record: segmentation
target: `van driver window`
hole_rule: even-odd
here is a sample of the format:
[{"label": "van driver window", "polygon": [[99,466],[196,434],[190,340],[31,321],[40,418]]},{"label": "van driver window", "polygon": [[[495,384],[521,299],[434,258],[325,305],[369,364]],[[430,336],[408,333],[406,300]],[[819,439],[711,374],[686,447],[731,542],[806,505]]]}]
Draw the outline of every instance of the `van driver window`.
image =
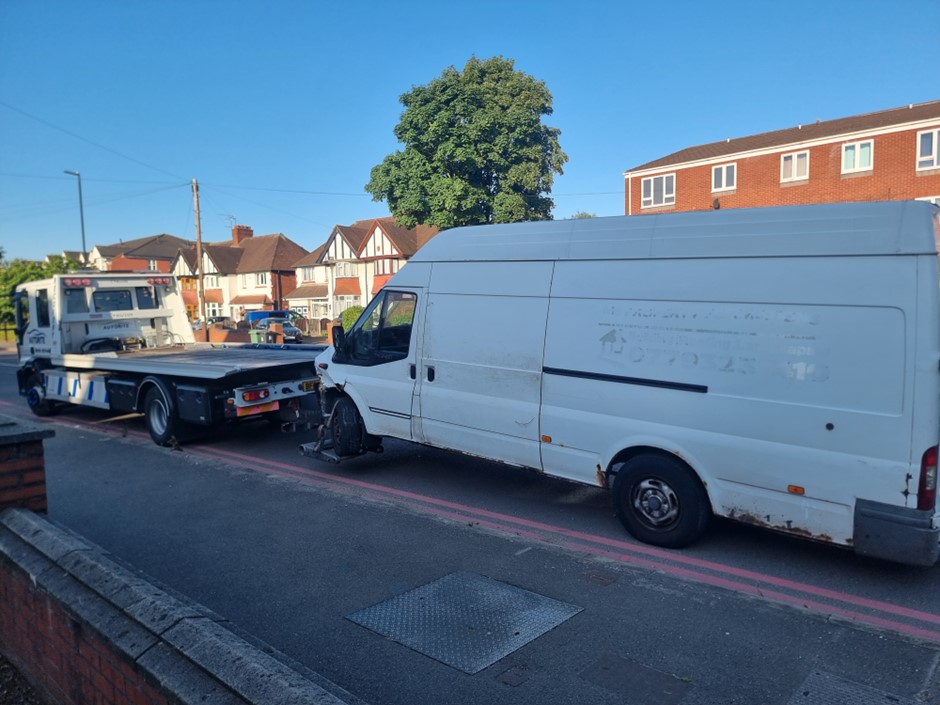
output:
[{"label": "van driver window", "polygon": [[371,304],[350,332],[349,339],[351,343],[350,353],[354,361],[367,366],[407,358],[409,349],[412,327],[416,306],[416,295],[409,292],[386,291]]}]

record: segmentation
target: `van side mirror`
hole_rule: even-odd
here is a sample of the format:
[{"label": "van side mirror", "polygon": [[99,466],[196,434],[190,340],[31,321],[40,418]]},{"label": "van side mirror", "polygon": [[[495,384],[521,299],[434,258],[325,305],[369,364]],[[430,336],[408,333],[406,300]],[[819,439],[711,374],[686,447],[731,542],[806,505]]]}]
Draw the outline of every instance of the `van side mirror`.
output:
[{"label": "van side mirror", "polygon": [[333,345],[337,353],[345,354],[347,351],[347,339],[344,330],[342,326],[337,325],[332,328],[332,335]]}]

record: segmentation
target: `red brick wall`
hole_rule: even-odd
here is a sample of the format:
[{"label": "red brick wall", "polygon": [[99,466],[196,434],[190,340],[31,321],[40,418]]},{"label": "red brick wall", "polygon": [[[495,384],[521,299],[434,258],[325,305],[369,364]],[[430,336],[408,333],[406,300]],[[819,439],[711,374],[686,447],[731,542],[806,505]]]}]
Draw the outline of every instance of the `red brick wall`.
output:
[{"label": "red brick wall", "polygon": [[[785,183],[780,182],[780,155],[801,151],[808,148],[788,147],[772,153],[748,157],[733,156],[707,165],[684,168],[668,168],[634,177],[625,181],[625,213],[630,214],[632,195],[632,214],[706,210],[713,208],[714,199],[719,199],[721,208],[734,208],[860,201],[901,200],[935,196],[940,196],[940,169],[916,172],[916,136],[920,128],[866,138],[860,137],[809,147],[809,180]],[[675,205],[656,208],[641,208],[641,186],[643,177],[676,173]],[[873,170],[864,172],[842,175],[842,144],[873,139]],[[714,193],[711,189],[713,165],[737,163],[736,190]]]},{"label": "red brick wall", "polygon": [[0,510],[9,507],[20,507],[39,512],[47,512],[46,486],[43,445],[41,440],[31,440],[0,445]]},{"label": "red brick wall", "polygon": [[153,684],[124,656],[112,648],[85,623],[78,621],[67,612],[61,603],[35,584],[26,573],[11,566],[0,566],[0,640],[5,652],[15,656],[16,665],[23,673],[32,675],[31,682],[44,690],[50,701],[60,705],[164,705],[172,702]]}]

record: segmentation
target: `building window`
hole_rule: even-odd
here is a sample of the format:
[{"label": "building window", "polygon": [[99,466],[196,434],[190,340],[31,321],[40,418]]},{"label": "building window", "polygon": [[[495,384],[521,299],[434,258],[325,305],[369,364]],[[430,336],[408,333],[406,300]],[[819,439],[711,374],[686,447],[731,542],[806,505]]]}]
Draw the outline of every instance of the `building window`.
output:
[{"label": "building window", "polygon": [[339,261],[336,264],[335,276],[338,278],[349,278],[357,276],[356,266],[353,262]]},{"label": "building window", "polygon": [[301,277],[303,281],[314,281],[315,277],[315,270],[312,266],[310,267],[303,267]]},{"label": "building window", "polygon": [[873,166],[873,142],[869,139],[868,141],[846,144],[842,146],[842,173],[845,174],[872,170]]},{"label": "building window", "polygon": [[918,154],[917,163],[917,170],[940,168],[940,135],[940,129],[935,129],[917,133]]},{"label": "building window", "polygon": [[789,182],[809,179],[809,151],[795,152],[797,153],[786,154],[781,156],[781,182]]},{"label": "building window", "polygon": [[155,271],[159,270],[158,269],[157,260],[153,259],[149,259],[148,262],[148,270]]},{"label": "building window", "polygon": [[735,190],[736,186],[736,163],[714,166],[712,172],[712,191],[715,192]]},{"label": "building window", "polygon": [[255,274],[256,286],[267,286],[267,273],[263,272],[259,272]]},{"label": "building window", "polygon": [[217,275],[204,275],[204,286],[207,288],[219,288],[219,281]]},{"label": "building window", "polygon": [[645,208],[675,204],[675,174],[669,174],[665,175],[645,178],[642,181],[642,194],[641,207]]},{"label": "building window", "polygon": [[376,260],[374,264],[374,274],[377,276],[390,275],[396,273],[399,268],[399,261],[396,259],[385,259],[381,260]]},{"label": "building window", "polygon": [[360,305],[359,297],[354,295],[340,295],[334,297],[335,309],[339,315],[348,308],[355,305]]}]

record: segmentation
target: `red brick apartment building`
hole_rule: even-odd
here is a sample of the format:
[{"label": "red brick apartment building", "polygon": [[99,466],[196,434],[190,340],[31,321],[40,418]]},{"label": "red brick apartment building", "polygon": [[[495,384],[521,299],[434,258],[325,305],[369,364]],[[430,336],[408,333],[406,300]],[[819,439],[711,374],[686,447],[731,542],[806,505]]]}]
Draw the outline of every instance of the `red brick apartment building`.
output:
[{"label": "red brick apartment building", "polygon": [[799,126],[782,130],[690,147],[625,171],[625,213],[629,215],[650,213],[834,202],[921,199],[940,203],[940,100],[867,114]]}]

